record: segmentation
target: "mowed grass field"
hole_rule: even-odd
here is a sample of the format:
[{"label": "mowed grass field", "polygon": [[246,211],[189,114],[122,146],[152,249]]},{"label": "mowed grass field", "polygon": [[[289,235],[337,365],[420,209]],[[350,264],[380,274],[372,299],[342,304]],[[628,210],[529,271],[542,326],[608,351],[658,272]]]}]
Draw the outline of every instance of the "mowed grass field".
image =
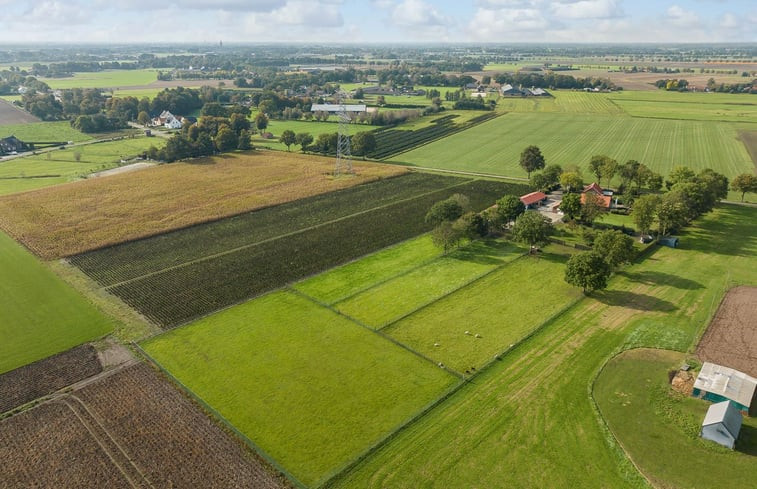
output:
[{"label": "mowed grass field", "polygon": [[106,70],[98,72],[76,72],[73,77],[53,78],[40,78],[53,89],[90,88],[111,88],[147,85],[157,80],[157,70],[149,69],[139,69],[137,70]]},{"label": "mowed grass field", "polygon": [[737,488],[753,486],[757,465],[757,418],[743,417],[743,423],[735,452],[698,437],[701,424],[711,403],[671,392],[668,382],[668,372],[686,362],[686,356],[678,352],[662,350],[636,349],[625,352],[609,361],[595,382],[594,393],[598,405],[610,428],[634,461],[656,487],[682,487],[699,488],[722,487]]},{"label": "mowed grass field", "polygon": [[13,135],[25,142],[66,142],[70,141],[77,142],[87,141],[92,139],[92,137],[74,129],[70,125],[67,121],[61,121],[57,122],[42,122],[19,124],[0,125],[0,137],[7,137]]},{"label": "mowed grass field", "polygon": [[247,152],[200,159],[160,166],[145,170],[12,195],[0,197],[0,226],[42,257],[55,258],[158,233],[247,211],[356,185],[379,178],[405,173],[405,169],[389,165],[355,163],[356,177],[335,178],[329,174],[333,171],[333,159],[277,152]]},{"label": "mowed grass field", "polygon": [[112,320],[106,317],[29,253],[5,234],[0,232],[0,374],[67,349],[110,332],[113,328]]},{"label": "mowed grass field", "polygon": [[519,165],[520,154],[527,145],[535,145],[540,148],[548,164],[579,165],[589,177],[588,162],[593,155],[605,154],[621,162],[634,159],[665,175],[677,165],[685,165],[695,170],[709,167],[730,177],[740,173],[753,171],[754,163],[740,140],[736,127],[728,123],[634,118],[622,116],[605,116],[597,114],[529,113],[512,112],[464,131],[393,157],[390,161],[440,169],[474,171],[514,177],[525,177],[526,173]]},{"label": "mowed grass field", "polygon": [[291,292],[278,292],[222,312],[143,343],[143,348],[159,363],[304,484],[313,487],[374,444],[457,383],[459,379],[433,364],[303,297]]},{"label": "mowed grass field", "polygon": [[[659,248],[640,263],[613,277],[607,290],[585,298],[552,319],[535,334],[486,369],[430,413],[404,430],[359,465],[330,483],[330,487],[548,487],[555,488],[592,487],[618,488],[647,486],[645,482],[604,429],[590,396],[590,386],[602,365],[619,349],[646,346],[684,350],[690,348],[706,325],[728,284],[757,284],[757,210],[723,205],[681,236],[681,249]],[[717,470],[729,471],[727,464]]]},{"label": "mowed grass field", "polygon": [[[137,138],[83,145],[63,150],[54,150],[11,160],[0,164],[0,195],[41,188],[81,179],[94,172],[117,167],[122,159],[129,159],[141,154],[154,145],[159,147],[163,145],[163,140],[142,137]],[[76,161],[76,153],[80,154],[80,160]]]}]

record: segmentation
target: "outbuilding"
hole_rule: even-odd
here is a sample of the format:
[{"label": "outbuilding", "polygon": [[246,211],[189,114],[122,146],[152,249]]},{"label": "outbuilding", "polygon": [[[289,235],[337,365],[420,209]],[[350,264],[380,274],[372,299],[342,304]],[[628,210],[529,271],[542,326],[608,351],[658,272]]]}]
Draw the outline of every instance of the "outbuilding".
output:
[{"label": "outbuilding", "polygon": [[542,192],[534,192],[521,196],[520,199],[527,209],[539,206],[547,200],[547,196]]},{"label": "outbuilding", "polygon": [[703,422],[700,432],[700,437],[713,441],[728,448],[733,449],[742,425],[742,415],[730,400],[710,405]]},{"label": "outbuilding", "polygon": [[736,408],[747,413],[757,390],[757,379],[737,370],[705,361],[700,371],[693,388],[692,395],[713,402],[732,401]]},{"label": "outbuilding", "polygon": [[673,248],[677,248],[679,244],[679,237],[670,236],[668,237],[660,237],[658,243],[661,245],[667,246]]}]

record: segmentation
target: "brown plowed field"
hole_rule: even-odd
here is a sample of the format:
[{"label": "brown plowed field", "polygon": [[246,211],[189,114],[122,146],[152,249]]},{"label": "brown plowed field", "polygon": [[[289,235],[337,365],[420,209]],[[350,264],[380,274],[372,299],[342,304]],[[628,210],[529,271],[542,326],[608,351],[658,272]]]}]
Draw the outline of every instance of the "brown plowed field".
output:
[{"label": "brown plowed field", "polygon": [[727,293],[697,348],[697,354],[703,360],[736,369],[757,378],[757,287],[740,286],[732,289]]},{"label": "brown plowed field", "polygon": [[95,350],[91,345],[82,345],[69,350],[0,375],[0,413],[10,410],[33,400],[100,373],[102,368]]},{"label": "brown plowed field", "polygon": [[[0,126],[11,124],[20,124],[40,122],[40,119],[27,112],[16,107],[7,101],[0,99]],[[9,137],[12,134],[4,134],[1,128],[0,131],[0,138]]]},{"label": "brown plowed field", "polygon": [[255,151],[162,165],[142,171],[83,181],[0,197],[0,227],[40,256],[49,259],[58,258],[233,215],[332,191],[407,172],[406,168],[390,165],[355,162],[356,177],[333,178],[334,159],[284,152],[261,152]]},{"label": "brown plowed field", "polygon": [[143,363],[125,369],[60,399],[40,406],[0,422],[0,488],[63,487],[246,488],[278,488],[289,487],[284,478],[274,473],[255,458],[250,451],[219,428],[191,402]]}]

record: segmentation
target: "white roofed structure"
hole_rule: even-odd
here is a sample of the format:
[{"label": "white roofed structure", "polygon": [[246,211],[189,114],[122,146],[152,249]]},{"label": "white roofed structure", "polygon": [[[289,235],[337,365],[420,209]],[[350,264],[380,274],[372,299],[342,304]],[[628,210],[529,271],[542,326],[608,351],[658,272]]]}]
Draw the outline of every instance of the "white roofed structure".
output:
[{"label": "white roofed structure", "polygon": [[713,441],[729,448],[733,449],[741,428],[743,420],[740,412],[731,401],[723,401],[710,406],[703,421],[700,436],[705,439]]},{"label": "white roofed structure", "polygon": [[738,409],[748,412],[757,387],[757,379],[737,370],[705,361],[695,382],[692,395],[716,402],[726,400],[732,400]]},{"label": "white roofed structure", "polygon": [[347,104],[343,105],[337,104],[313,104],[311,107],[311,111],[314,112],[322,111],[335,113],[336,112],[365,112],[367,107],[366,105],[362,104]]}]

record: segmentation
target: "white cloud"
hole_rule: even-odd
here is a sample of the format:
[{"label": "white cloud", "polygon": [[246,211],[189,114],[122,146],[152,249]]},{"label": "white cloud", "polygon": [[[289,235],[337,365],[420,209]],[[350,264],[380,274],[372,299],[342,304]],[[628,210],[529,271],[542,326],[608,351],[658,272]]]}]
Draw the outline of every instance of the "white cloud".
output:
[{"label": "white cloud", "polygon": [[672,24],[679,27],[688,27],[688,28],[701,26],[700,18],[695,12],[686,10],[678,5],[673,5],[666,10],[666,17],[667,21]]},{"label": "white cloud", "polygon": [[512,9],[506,8],[498,9],[478,8],[468,26],[468,30],[473,37],[479,40],[489,42],[531,40],[517,37],[518,35],[526,33],[538,34],[550,28],[550,23],[541,10],[532,8],[524,9]]},{"label": "white cloud", "polygon": [[439,26],[447,24],[447,19],[435,9],[432,5],[421,0],[404,0],[393,8],[391,14],[391,19],[395,25],[408,27],[417,26]]},{"label": "white cloud", "polygon": [[217,10],[240,11],[245,12],[270,12],[286,5],[287,0],[218,0],[214,1],[200,0],[170,0],[166,1],[146,0],[121,0],[115,4],[110,0],[98,0],[95,2],[101,8],[123,8],[135,10],[147,9],[152,10],[170,8],[183,11],[200,10],[198,11]]},{"label": "white cloud", "polygon": [[590,0],[568,1],[563,0],[552,3],[551,8],[552,13],[559,18],[570,19],[603,19],[621,17],[623,12],[620,0]]},{"label": "white cloud", "polygon": [[29,8],[24,15],[24,22],[46,25],[50,24],[61,25],[70,25],[81,24],[89,22],[90,17],[83,8],[70,2],[52,1],[43,1]]}]

